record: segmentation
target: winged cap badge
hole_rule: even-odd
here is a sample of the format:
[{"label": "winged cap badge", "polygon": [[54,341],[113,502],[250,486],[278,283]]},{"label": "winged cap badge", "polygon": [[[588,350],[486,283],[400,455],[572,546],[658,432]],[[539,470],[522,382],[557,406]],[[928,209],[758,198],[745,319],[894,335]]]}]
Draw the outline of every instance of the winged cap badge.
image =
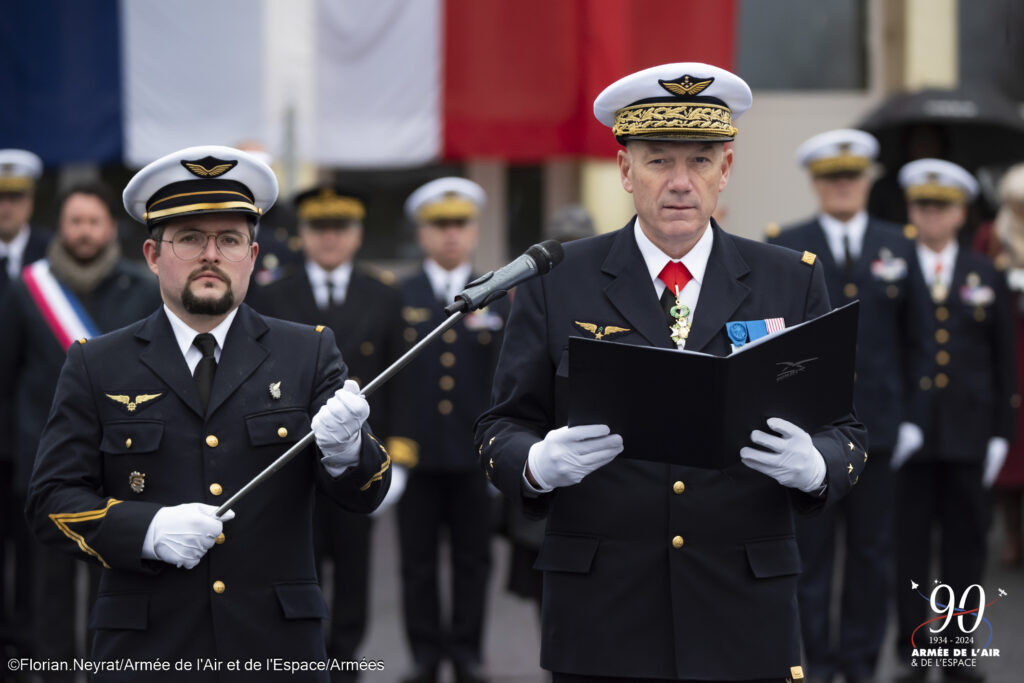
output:
[{"label": "winged cap badge", "polygon": [[106,396],[117,403],[125,405],[129,413],[133,412],[142,404],[157,398],[163,394],[161,392],[156,394],[140,394],[135,396],[133,401],[129,395],[118,395],[106,394]]},{"label": "winged cap badge", "polygon": [[685,75],[677,79],[669,81],[659,79],[659,84],[669,92],[677,96],[686,97],[691,97],[696,96],[712,84],[715,79],[713,77],[705,80],[698,81],[694,81],[692,76]]},{"label": "winged cap badge", "polygon": [[208,156],[201,159],[193,160],[181,160],[181,164],[194,175],[203,178],[214,178],[222,175],[228,172],[238,164],[238,160],[223,160]]}]

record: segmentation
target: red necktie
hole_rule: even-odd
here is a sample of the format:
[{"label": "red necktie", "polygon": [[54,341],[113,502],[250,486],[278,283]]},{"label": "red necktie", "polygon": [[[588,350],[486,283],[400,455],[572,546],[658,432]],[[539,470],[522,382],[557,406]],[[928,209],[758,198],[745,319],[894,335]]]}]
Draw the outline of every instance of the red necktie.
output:
[{"label": "red necktie", "polygon": [[684,289],[687,283],[692,279],[692,275],[682,262],[669,261],[659,274],[659,279],[666,284],[669,292],[673,298]]}]

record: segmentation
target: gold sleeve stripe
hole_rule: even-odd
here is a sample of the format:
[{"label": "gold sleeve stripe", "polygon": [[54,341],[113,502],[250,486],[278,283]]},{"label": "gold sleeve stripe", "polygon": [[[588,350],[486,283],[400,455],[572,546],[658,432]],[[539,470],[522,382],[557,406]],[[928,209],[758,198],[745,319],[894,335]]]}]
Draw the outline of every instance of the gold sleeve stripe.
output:
[{"label": "gold sleeve stripe", "polygon": [[419,447],[416,441],[408,438],[400,437],[388,437],[387,442],[387,449],[391,455],[392,459],[395,464],[411,468],[418,464],[418,453]]},{"label": "gold sleeve stripe", "polygon": [[385,451],[386,460],[382,465],[380,470],[371,477],[364,485],[360,487],[360,491],[367,491],[374,482],[382,480],[384,474],[389,468],[391,464],[391,459],[386,450]]},{"label": "gold sleeve stripe", "polygon": [[80,549],[87,554],[94,557],[106,568],[111,568],[100,555],[86,543],[83,537],[70,529],[67,524],[103,519],[111,507],[122,502],[121,500],[110,498],[103,509],[73,513],[53,513],[48,516],[62,533],[77,544]]}]

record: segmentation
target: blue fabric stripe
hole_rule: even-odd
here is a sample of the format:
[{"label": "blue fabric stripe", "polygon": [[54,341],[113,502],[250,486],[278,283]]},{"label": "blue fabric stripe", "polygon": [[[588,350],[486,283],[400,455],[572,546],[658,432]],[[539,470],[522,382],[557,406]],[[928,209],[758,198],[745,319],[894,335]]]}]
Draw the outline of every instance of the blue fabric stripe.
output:
[{"label": "blue fabric stripe", "polygon": [[73,162],[121,161],[123,147],[119,17],[117,0],[17,0],[5,4],[0,29],[0,89],[4,102],[0,109],[0,147],[18,147],[34,151],[49,165]]},{"label": "blue fabric stripe", "polygon": [[82,322],[91,338],[97,337],[100,333],[98,328],[86,311],[77,297],[66,285],[55,278],[55,280],[60,287],[71,307]]}]

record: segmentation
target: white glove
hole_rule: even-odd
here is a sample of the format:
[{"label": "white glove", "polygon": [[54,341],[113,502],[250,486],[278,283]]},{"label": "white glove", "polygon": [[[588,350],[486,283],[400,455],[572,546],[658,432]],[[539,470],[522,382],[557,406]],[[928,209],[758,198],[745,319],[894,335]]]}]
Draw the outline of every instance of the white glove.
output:
[{"label": "white glove", "polygon": [[896,470],[900,468],[912,455],[922,447],[923,443],[923,433],[920,427],[913,423],[905,422],[900,424],[896,443],[893,450],[892,458],[890,464],[891,469]]},{"label": "white glove", "polygon": [[343,387],[337,390],[312,419],[312,428],[317,444],[324,455],[321,461],[331,477],[338,477],[349,467],[358,463],[361,444],[361,429],[369,415],[370,410],[368,402],[359,392],[358,384],[353,380],[346,380]]},{"label": "white glove", "polygon": [[806,492],[811,492],[821,487],[826,475],[826,468],[824,459],[813,443],[809,434],[799,427],[781,418],[768,418],[767,423],[768,427],[783,436],[778,437],[759,430],[754,430],[749,437],[755,444],[774,452],[768,452],[750,447],[741,447],[740,454],[742,462],[746,465],[777,480],[780,484]]},{"label": "white glove", "polygon": [[990,488],[997,478],[999,473],[1002,468],[1006,458],[1009,446],[1008,442],[1005,438],[999,437],[991,437],[988,442],[983,471],[983,484],[985,488]]},{"label": "white glove", "polygon": [[555,488],[575,485],[590,473],[608,463],[624,449],[621,435],[611,434],[608,425],[594,424],[570,427],[566,426],[549,432],[544,439],[531,446],[527,461],[527,466],[541,492],[549,492]]},{"label": "white glove", "polygon": [[374,511],[370,513],[370,517],[377,517],[384,511],[398,502],[402,495],[406,486],[408,475],[408,471],[405,467],[393,464],[390,468],[391,473],[391,481],[390,486],[385,496],[379,505]]},{"label": "white glove", "polygon": [[221,517],[216,517],[216,506],[199,503],[188,503],[175,506],[168,506],[160,508],[153,517],[144,540],[142,555],[144,559],[155,559],[180,567],[191,569],[195,567],[206,553],[215,543],[217,536],[222,532],[223,522],[231,520],[236,516],[234,510],[229,510]]}]

